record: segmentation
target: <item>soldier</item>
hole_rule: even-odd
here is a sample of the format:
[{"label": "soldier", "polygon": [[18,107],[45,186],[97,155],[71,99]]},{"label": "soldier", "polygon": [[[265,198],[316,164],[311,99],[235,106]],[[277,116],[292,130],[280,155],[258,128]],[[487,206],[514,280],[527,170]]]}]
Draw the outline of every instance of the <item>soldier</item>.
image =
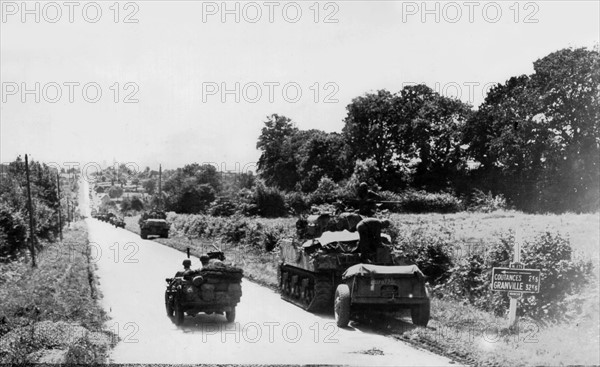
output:
[{"label": "soldier", "polygon": [[361,182],[357,190],[357,193],[359,212],[360,215],[368,216],[372,216],[376,211],[376,206],[375,201],[380,201],[382,197],[373,191],[368,189],[368,185],[364,182]]},{"label": "soldier", "polygon": [[361,261],[365,262],[373,259],[373,255],[377,253],[377,249],[382,246],[381,234],[381,230],[388,227],[390,225],[390,221],[386,219],[381,220],[376,218],[365,218],[357,226],[357,230],[359,234],[359,244],[358,249],[361,254]]},{"label": "soldier", "polygon": [[184,270],[182,271],[178,271],[175,276],[176,277],[185,277],[190,275],[192,271],[191,268],[191,260],[189,259],[185,259],[182,264],[184,268]]}]

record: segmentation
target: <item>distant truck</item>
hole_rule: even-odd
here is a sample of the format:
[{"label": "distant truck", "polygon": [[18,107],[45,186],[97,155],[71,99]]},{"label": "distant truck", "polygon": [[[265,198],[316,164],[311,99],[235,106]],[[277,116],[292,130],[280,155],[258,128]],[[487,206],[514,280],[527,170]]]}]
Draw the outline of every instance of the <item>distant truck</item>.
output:
[{"label": "distant truck", "polygon": [[150,212],[146,212],[142,214],[138,222],[140,229],[140,236],[142,239],[146,239],[150,236],[157,236],[163,238],[168,238],[169,233],[170,225],[166,220],[166,213],[159,211],[152,211]]}]

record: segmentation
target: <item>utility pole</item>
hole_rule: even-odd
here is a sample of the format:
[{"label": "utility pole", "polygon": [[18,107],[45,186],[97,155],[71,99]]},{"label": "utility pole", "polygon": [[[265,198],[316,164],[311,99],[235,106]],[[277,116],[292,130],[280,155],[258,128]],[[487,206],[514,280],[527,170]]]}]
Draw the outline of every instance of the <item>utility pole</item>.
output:
[{"label": "utility pole", "polygon": [[159,212],[162,208],[161,204],[162,192],[161,182],[162,172],[162,167],[159,163],[159,190],[158,207]]},{"label": "utility pole", "polygon": [[28,162],[28,156],[26,153],[25,158],[25,162],[27,185],[28,202],[28,206],[30,225],[30,239],[29,237],[30,245],[30,249],[32,260],[32,267],[35,268],[36,266],[35,247],[34,230],[35,232],[34,221],[34,217],[32,204],[30,182],[30,176]]},{"label": "utility pole", "polygon": [[57,183],[58,203],[58,212],[59,228],[59,232],[61,242],[63,240],[62,223],[61,203],[60,184],[60,172],[57,172]]}]

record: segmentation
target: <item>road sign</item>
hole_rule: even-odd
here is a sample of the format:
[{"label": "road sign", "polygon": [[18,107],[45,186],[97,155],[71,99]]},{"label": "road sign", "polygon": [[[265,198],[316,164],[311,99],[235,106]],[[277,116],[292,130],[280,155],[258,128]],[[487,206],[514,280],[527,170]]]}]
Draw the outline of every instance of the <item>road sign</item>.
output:
[{"label": "road sign", "polygon": [[522,298],[523,293],[519,292],[517,292],[509,291],[508,294],[509,298],[514,299],[518,299]]},{"label": "road sign", "polygon": [[499,268],[492,268],[492,291],[507,291],[513,294],[512,298],[517,293],[539,293],[540,285],[540,270],[538,269]]}]

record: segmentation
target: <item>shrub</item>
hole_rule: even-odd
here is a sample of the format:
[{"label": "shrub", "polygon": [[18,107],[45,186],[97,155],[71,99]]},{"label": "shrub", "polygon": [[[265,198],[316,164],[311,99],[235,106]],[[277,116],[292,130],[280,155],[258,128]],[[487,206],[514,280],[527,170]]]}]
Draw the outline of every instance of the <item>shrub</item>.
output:
[{"label": "shrub", "polygon": [[257,184],[254,191],[254,204],[255,204],[259,215],[266,217],[278,217],[285,216],[287,213],[284,196],[281,191],[275,188],[265,186],[264,184]]},{"label": "shrub", "polygon": [[290,192],[285,195],[285,201],[287,206],[292,210],[294,215],[299,215],[306,212],[311,208],[306,197],[300,192]]},{"label": "shrub", "polygon": [[[574,309],[575,296],[582,290],[593,276],[593,266],[591,262],[572,258],[572,250],[568,240],[564,238],[559,234],[545,233],[539,235],[532,240],[525,242],[522,251],[522,262],[526,268],[533,268],[540,269],[540,292],[536,294],[526,294],[519,302],[519,313],[538,319],[562,320],[568,317],[568,311]],[[512,235],[504,235],[494,244],[490,248],[485,257],[474,255],[468,259],[460,262],[450,271],[451,275],[443,288],[443,294],[455,298],[461,299],[465,298],[480,309],[493,312],[497,315],[503,315],[508,311],[509,300],[505,293],[491,291],[491,273],[493,267],[508,267],[513,257],[513,245],[514,241]]]},{"label": "shrub", "polygon": [[493,196],[491,192],[485,193],[478,189],[474,189],[470,199],[469,208],[467,208],[471,211],[488,212],[499,210],[507,209],[507,204],[506,200],[503,195],[499,194],[500,195]]},{"label": "shrub", "polygon": [[24,219],[19,212],[14,212],[7,206],[0,204],[0,232],[3,236],[0,236],[0,256],[2,257],[14,255],[18,250],[26,247],[27,229],[26,224]]},{"label": "shrub", "polygon": [[454,246],[446,239],[438,235],[434,237],[427,235],[422,231],[417,230],[407,235],[398,232],[391,237],[397,237],[395,240],[397,244],[394,249],[395,254],[401,258],[405,262],[418,265],[422,272],[428,277],[432,284],[442,284],[449,275],[449,271],[452,266],[451,254]]},{"label": "shrub", "polygon": [[462,210],[462,204],[461,200],[449,193],[431,193],[423,191],[416,191],[410,190],[401,194],[401,206],[403,211],[414,213],[427,213],[431,212],[444,213],[454,213]]},{"label": "shrub", "polygon": [[309,199],[311,204],[316,205],[335,202],[337,199],[337,193],[340,188],[333,180],[326,176],[323,176],[319,181],[317,188],[314,192],[309,195]]},{"label": "shrub", "polygon": [[209,208],[209,212],[212,216],[229,217],[233,215],[237,212],[237,206],[230,199],[226,198],[220,198],[214,202]]}]

